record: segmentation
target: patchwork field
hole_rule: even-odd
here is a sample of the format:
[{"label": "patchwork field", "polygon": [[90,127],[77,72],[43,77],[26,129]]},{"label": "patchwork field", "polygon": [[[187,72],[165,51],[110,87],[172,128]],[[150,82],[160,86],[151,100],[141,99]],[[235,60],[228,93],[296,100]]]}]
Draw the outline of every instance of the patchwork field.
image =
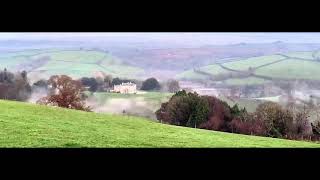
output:
[{"label": "patchwork field", "polygon": [[[292,52],[284,54],[278,54],[266,56],[262,56],[249,58],[245,59],[236,59],[231,62],[228,62],[220,64],[214,64],[198,68],[200,70],[208,74],[206,74],[192,70],[189,70],[181,73],[176,76],[178,79],[189,80],[213,80],[209,78],[212,74],[213,77],[218,75],[220,76],[225,75],[226,77],[223,81],[228,85],[256,85],[261,84],[268,83],[270,79],[299,79],[316,80],[320,80],[320,61],[318,61],[319,55],[319,51],[310,52]],[[248,75],[244,78],[237,78],[237,74],[233,75],[232,77],[228,76],[231,72],[236,73],[247,73]]]},{"label": "patchwork field", "polygon": [[29,77],[32,79],[48,78],[52,75],[61,74],[65,74],[75,78],[86,76],[94,76],[100,72],[111,75],[115,77],[122,77],[139,78],[138,74],[143,72],[143,69],[127,65],[116,58],[107,53],[101,51],[85,50],[62,50],[51,49],[47,50],[33,50],[23,51],[11,53],[0,53],[0,68],[6,68],[12,71],[18,71],[25,70],[29,72]]},{"label": "patchwork field", "polygon": [[91,113],[80,111],[29,104],[25,103],[0,100],[0,147],[120,147],[124,148],[133,147],[175,147],[179,148],[186,147],[207,147],[211,148],[228,147],[300,147],[308,148],[309,147],[320,147],[320,144],[316,143],[252,136],[234,134],[182,127],[167,125],[151,121],[147,119],[129,116],[112,115],[95,113]]}]

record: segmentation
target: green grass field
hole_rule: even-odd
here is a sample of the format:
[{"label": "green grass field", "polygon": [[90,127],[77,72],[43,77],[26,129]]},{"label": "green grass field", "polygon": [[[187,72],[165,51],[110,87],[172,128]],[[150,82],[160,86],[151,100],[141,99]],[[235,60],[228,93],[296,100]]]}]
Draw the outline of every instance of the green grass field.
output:
[{"label": "green grass field", "polygon": [[309,61],[305,61],[290,59],[284,61],[264,67],[257,70],[256,73],[258,75],[262,75],[270,77],[282,78],[295,79],[314,79],[312,80],[320,79],[320,73],[319,69],[320,67],[320,63],[316,62]]},{"label": "green grass field", "polygon": [[242,135],[189,128],[167,125],[147,120],[148,119],[134,117],[115,115],[98,114],[66,109],[42,106],[17,102],[0,100],[0,147],[125,147],[209,147],[213,148],[222,147],[320,147],[320,144],[308,142],[297,141]]},{"label": "green grass field", "polygon": [[[196,72],[193,71],[195,70],[190,70],[183,72],[177,75],[176,76],[177,79],[181,79],[196,80],[203,80],[208,79],[208,76],[200,74]],[[205,66],[200,68],[201,71],[208,73],[214,76],[215,75],[222,73],[230,72],[226,70],[217,65],[213,64],[215,65],[211,65]]]},{"label": "green grass field", "polygon": [[249,69],[249,67],[250,67],[254,68],[265,64],[274,62],[279,60],[284,59],[284,57],[279,55],[272,55],[268,56],[264,56],[254,57],[237,61],[235,61],[222,64],[227,67],[232,69],[245,71]]},{"label": "green grass field", "polygon": [[285,53],[285,55],[292,57],[303,58],[312,60],[313,59],[314,59],[312,55],[313,53],[314,52],[305,51],[301,51],[299,52],[295,52]]},{"label": "green grass field", "polygon": [[209,78],[205,75],[199,74],[195,72],[192,70],[187,70],[189,71],[185,71],[176,75],[176,78],[182,80],[184,79],[189,80],[204,80]]},{"label": "green grass field", "polygon": [[247,78],[234,78],[225,80],[224,83],[226,83],[228,85],[255,85],[264,84],[269,82],[271,81],[260,78],[253,77],[249,77]]}]

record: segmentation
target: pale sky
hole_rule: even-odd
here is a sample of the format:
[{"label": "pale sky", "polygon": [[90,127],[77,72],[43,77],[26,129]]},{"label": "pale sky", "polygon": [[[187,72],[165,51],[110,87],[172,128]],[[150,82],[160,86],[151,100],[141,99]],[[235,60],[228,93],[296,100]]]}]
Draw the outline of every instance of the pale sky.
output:
[{"label": "pale sky", "polygon": [[146,40],[146,41],[153,40],[180,43],[186,42],[190,43],[209,44],[226,44],[249,43],[269,43],[277,41],[281,41],[291,43],[320,43],[320,33],[277,33],[168,33],[152,33],[142,32],[140,33],[0,33],[0,40],[71,40],[69,41],[78,40],[88,40],[97,41],[110,38],[115,39],[124,39],[137,40],[141,41]]}]

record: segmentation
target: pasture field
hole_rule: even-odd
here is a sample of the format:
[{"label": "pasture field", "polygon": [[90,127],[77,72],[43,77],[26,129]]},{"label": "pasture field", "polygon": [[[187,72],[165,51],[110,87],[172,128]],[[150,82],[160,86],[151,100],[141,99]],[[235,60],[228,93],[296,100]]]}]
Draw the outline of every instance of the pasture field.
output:
[{"label": "pasture field", "polygon": [[319,148],[320,144],[310,142],[296,141],[272,138],[243,135],[189,128],[162,124],[157,122],[150,121],[144,118],[128,116],[102,114],[89,112],[50,107],[18,102],[0,100],[0,147],[70,147],[74,148],[89,147],[119,147],[123,148],[136,147],[154,147],[158,148],[163,147],[174,147],[178,148],[189,147],[207,147],[211,148],[230,147],[256,147],[267,148],[272,147],[283,148],[302,147],[306,148],[310,147]]},{"label": "pasture field", "polygon": [[284,59],[284,57],[279,55],[272,55],[268,56],[264,56],[254,57],[246,59],[235,61],[222,64],[227,67],[232,69],[237,70],[245,71],[249,69],[249,67],[255,68],[263,65],[268,63],[272,63],[282,59]]},{"label": "pasture field", "polygon": [[192,70],[187,70],[189,71],[185,71],[176,75],[176,78],[181,80],[185,79],[190,80],[204,80],[208,79],[208,76],[197,73]]},{"label": "pasture field", "polygon": [[314,59],[313,54],[315,52],[305,51],[300,51],[298,52],[294,52],[286,53],[283,55],[287,55],[287,56],[300,58],[309,59],[311,60]]},{"label": "pasture field", "polygon": [[247,77],[249,78],[231,78],[224,81],[223,82],[228,85],[242,85],[240,86],[247,85],[257,85],[264,84],[270,82],[270,80],[266,80],[261,78],[251,77]]},{"label": "pasture field", "polygon": [[[266,56],[253,57],[244,59],[240,59],[233,61],[220,64],[229,69],[222,68],[218,65],[214,64],[202,67],[199,68],[204,71],[213,75],[221,74],[225,74],[229,73],[233,71],[248,71],[250,67],[253,69],[252,74],[247,78],[237,78],[231,77],[223,81],[228,85],[255,85],[264,84],[270,82],[268,79],[270,78],[277,79],[293,79],[320,80],[320,62],[316,60],[320,55],[319,51],[309,52],[302,52],[293,52],[282,54],[278,54]],[[208,79],[209,75],[201,74],[191,70],[180,73],[177,77],[180,79],[189,80],[203,80]]]},{"label": "pasture field", "polygon": [[277,78],[296,79],[306,79],[319,80],[320,78],[320,72],[319,70],[320,66],[320,62],[304,61],[292,59],[288,59],[278,63],[267,66],[264,67],[256,70],[256,74],[271,77]]},{"label": "pasture field", "polygon": [[[175,76],[177,77],[175,78],[182,79],[199,80],[204,80],[210,78],[206,75],[195,72],[193,71],[195,70],[189,70],[184,72],[183,72]],[[214,65],[210,65],[199,68],[199,70],[212,75],[213,76],[222,73],[226,73],[230,72],[226,70],[215,64]]]}]

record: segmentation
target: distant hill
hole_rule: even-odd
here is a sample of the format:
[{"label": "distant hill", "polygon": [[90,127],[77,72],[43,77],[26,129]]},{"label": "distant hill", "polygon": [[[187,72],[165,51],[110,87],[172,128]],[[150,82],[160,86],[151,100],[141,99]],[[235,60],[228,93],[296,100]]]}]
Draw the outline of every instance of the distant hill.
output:
[{"label": "distant hill", "polygon": [[63,74],[68,75],[72,77],[77,78],[85,76],[94,76],[100,72],[111,75],[115,77],[126,77],[135,78],[138,74],[143,72],[143,69],[131,66],[124,63],[119,60],[108,53],[102,51],[81,49],[77,50],[44,49],[36,50],[19,51],[7,53],[0,53],[0,68],[6,68],[12,71],[19,71],[26,70],[29,74],[28,76],[32,79],[48,78],[52,75]]},{"label": "distant hill", "polygon": [[[154,76],[160,79],[166,79],[174,77],[177,74],[193,69],[210,65],[230,62],[241,59],[247,59],[255,57],[270,56],[277,54],[285,54],[295,52],[299,52],[296,56],[302,56],[306,55],[308,59],[314,59],[313,54],[303,55],[300,52],[317,52],[320,48],[320,44],[310,44],[306,43],[302,44],[287,43],[279,41],[268,43],[255,44],[251,43],[244,43],[225,45],[215,45],[191,46],[190,43],[184,46],[180,44],[169,44],[165,42],[156,42],[152,41],[138,42],[128,39],[124,39],[118,40],[114,39],[112,40],[97,40],[93,42],[77,41],[61,41],[47,40],[21,41],[17,40],[5,41],[0,41],[0,68],[4,67],[21,69],[21,67],[29,67],[30,62],[40,62],[34,57],[47,56],[51,56],[46,50],[53,50],[76,51],[80,54],[84,51],[89,50],[93,57],[99,58],[99,54],[106,54],[107,58],[101,61],[97,60],[88,64],[88,63],[77,61],[73,63],[68,61],[72,61],[78,57],[67,55],[65,51],[63,55],[59,55],[53,54],[54,58],[58,57],[61,59],[53,59],[36,68],[33,67],[32,73],[41,72],[41,74],[65,73],[73,75],[88,75],[92,74],[92,69],[95,69],[118,76],[127,77],[136,77],[144,79],[149,77]],[[98,65],[97,62],[104,62],[104,67]],[[41,55],[35,56],[36,52],[45,52]],[[110,65],[110,59],[112,59],[111,63],[120,62],[115,65]],[[60,60],[58,65],[56,60]],[[22,56],[14,55],[16,53]],[[196,76],[204,76],[199,74]],[[250,81],[254,80],[251,77]]]},{"label": "distant hill", "polygon": [[124,61],[130,64],[144,68],[156,69],[177,70],[183,70],[190,69],[196,67],[208,65],[214,63],[223,63],[235,58],[246,58],[258,56],[263,56],[275,54],[280,53],[287,53],[297,51],[315,51],[320,49],[320,44],[298,44],[284,43],[279,41],[279,42],[270,43],[264,44],[251,44],[245,43],[226,45],[208,45],[200,47],[194,48],[172,48],[150,49],[139,49],[138,47],[135,49],[126,49],[126,51],[121,51],[119,50],[113,54],[120,58]]},{"label": "distant hill", "polygon": [[219,80],[229,85],[263,84],[271,81],[272,80],[320,80],[320,51],[297,51],[299,52],[281,53],[271,55],[246,58],[241,58],[233,60],[233,61],[217,63],[210,65],[188,70],[181,73],[176,76],[178,79],[185,80]]}]

